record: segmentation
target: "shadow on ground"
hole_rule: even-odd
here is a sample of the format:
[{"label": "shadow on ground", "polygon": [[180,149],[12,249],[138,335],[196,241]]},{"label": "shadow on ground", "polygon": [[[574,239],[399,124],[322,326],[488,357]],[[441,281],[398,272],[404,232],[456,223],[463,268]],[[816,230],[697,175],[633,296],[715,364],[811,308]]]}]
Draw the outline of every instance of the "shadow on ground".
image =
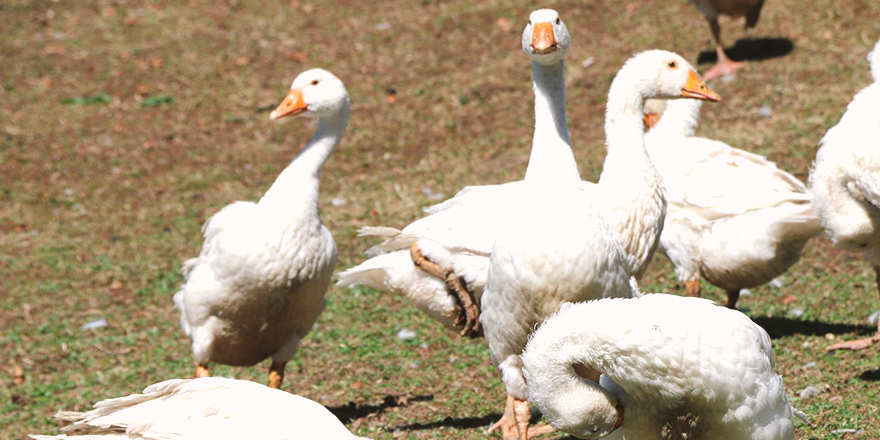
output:
[{"label": "shadow on ground", "polygon": [[[403,431],[410,431],[432,429],[443,427],[447,427],[459,429],[488,428],[502,417],[502,413],[491,413],[480,417],[465,417],[457,418],[447,417],[438,421],[427,423],[416,423],[390,428],[391,432],[398,430]],[[530,421],[531,427],[541,422],[542,417],[539,412],[533,411]]]},{"label": "shadow on ground", "polygon": [[423,401],[429,401],[434,399],[434,395],[425,395],[408,398],[405,403],[399,398],[390,395],[386,395],[381,403],[376,405],[365,404],[363,405],[358,405],[353,402],[341,406],[333,407],[326,407],[330,412],[340,420],[343,424],[347,424],[353,421],[372,414],[379,414],[383,412],[387,409],[405,405],[409,403]]},{"label": "shadow on ground", "polygon": [[877,370],[872,370],[866,371],[859,375],[859,379],[866,381],[871,381],[873,382],[880,381],[880,369],[875,369]]},{"label": "shadow on ground", "polygon": [[415,423],[389,428],[389,432],[400,431],[411,431],[435,429],[442,427],[446,427],[460,429],[465,429],[482,428],[487,429],[493,423],[501,418],[501,413],[491,413],[480,417],[458,417],[460,418],[447,417],[441,420],[427,423]]},{"label": "shadow on ground", "polygon": [[[794,45],[790,39],[784,38],[750,38],[738,40],[733,47],[725,48],[725,52],[729,58],[735,61],[761,61],[772,58],[782,57],[787,55],[793,51]],[[713,64],[717,62],[717,53],[712,49],[711,51],[704,51],[699,54],[697,61],[698,64],[709,63]]]},{"label": "shadow on ground", "polygon": [[854,333],[861,334],[871,334],[871,332],[876,330],[870,326],[830,323],[815,321],[807,321],[782,317],[754,317],[753,321],[766,330],[772,339],[777,339],[794,335],[798,335],[821,336],[829,333],[836,334]]}]

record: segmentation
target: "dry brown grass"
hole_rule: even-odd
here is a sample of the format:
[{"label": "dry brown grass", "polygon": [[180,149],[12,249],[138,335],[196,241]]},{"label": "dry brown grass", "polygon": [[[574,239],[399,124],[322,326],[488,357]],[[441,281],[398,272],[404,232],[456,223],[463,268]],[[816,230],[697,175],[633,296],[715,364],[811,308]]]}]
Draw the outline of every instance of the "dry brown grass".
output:
[{"label": "dry brown grass", "polygon": [[[354,105],[348,134],[325,169],[322,186],[322,217],[337,239],[342,268],[359,262],[368,243],[355,237],[355,229],[364,224],[403,225],[420,215],[424,187],[450,195],[462,186],[520,179],[525,168],[533,118],[530,71],[517,45],[528,10],[544,5],[558,9],[575,38],[566,66],[571,134],[584,177],[597,179],[604,154],[602,127],[605,96],[613,74],[632,53],[653,47],[674,50],[693,60],[712,47],[707,26],[697,10],[683,1],[506,2],[496,1],[203,1],[175,2],[121,1],[63,2],[33,0],[1,3],[0,96],[0,281],[1,437],[22,438],[25,433],[54,431],[56,409],[83,409],[96,400],[133,392],[154,381],[191,374],[188,342],[180,335],[170,297],[180,280],[178,267],[200,247],[199,226],[210,214],[233,200],[258,198],[314,130],[310,123],[270,124],[267,116],[298,72],[309,67],[329,68],[346,82]],[[369,291],[330,290],[330,306],[296,358],[285,388],[340,410],[354,431],[377,438],[479,437],[501,409],[503,391],[481,341],[462,341],[445,333],[402,299]],[[713,83],[724,103],[704,106],[701,134],[765,155],[804,179],[818,141],[869,77],[864,55],[880,35],[880,4],[869,0],[841,2],[769,0],[757,29],[745,35],[740,22],[723,24],[728,45],[746,37],[788,38],[795,44],[791,54],[750,64],[732,83]],[[814,427],[797,425],[800,438],[839,438],[834,429],[860,427],[868,438],[878,438],[878,349],[825,355],[826,332],[845,338],[870,331],[863,321],[878,305],[870,268],[858,257],[835,251],[824,238],[812,241],[803,260],[787,274],[784,288],[762,287],[740,301],[741,307],[771,332],[790,397],[808,385],[821,385],[827,393],[794,403],[811,417]],[[667,262],[659,256],[645,280],[645,290],[681,291]],[[88,106],[60,105],[62,99],[104,94],[113,102]],[[264,366],[248,369],[217,369],[217,373],[264,380]],[[384,395],[412,395],[408,407],[382,405]],[[104,315],[108,328],[84,333],[78,326]],[[397,325],[417,330],[417,343],[398,341]],[[145,98],[172,95],[174,104],[143,108]],[[26,383],[16,386],[10,379],[15,365],[24,366]],[[799,319],[785,316],[795,305],[807,310]],[[350,200],[344,207],[329,206],[336,196]],[[762,119],[758,110],[765,103],[774,115]],[[592,55],[596,63],[585,69],[580,62]],[[496,23],[501,18],[513,23],[509,31]],[[720,300],[722,293],[708,288],[707,296]],[[795,295],[795,303],[782,302],[783,295]]]}]

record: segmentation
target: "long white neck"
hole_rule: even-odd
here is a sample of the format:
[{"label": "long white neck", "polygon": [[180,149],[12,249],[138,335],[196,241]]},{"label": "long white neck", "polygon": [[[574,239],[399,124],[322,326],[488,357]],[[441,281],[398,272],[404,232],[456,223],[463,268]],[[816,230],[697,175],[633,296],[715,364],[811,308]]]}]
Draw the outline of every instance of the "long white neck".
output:
[{"label": "long white neck", "polygon": [[318,196],[320,176],[324,165],[341,139],[347,126],[349,115],[349,105],[347,100],[342,110],[329,116],[320,118],[316,132],[307,145],[281,173],[269,189],[259,201],[259,205],[279,211],[282,215],[286,212],[317,216],[318,204]]},{"label": "long white neck", "polygon": [[570,146],[565,107],[564,63],[560,62],[550,66],[532,62],[533,82],[535,97],[535,128],[531,153],[524,180],[546,180],[580,182],[580,177],[575,159]]},{"label": "long white neck", "polygon": [[[580,322],[561,323],[558,315],[551,327],[557,331],[547,328],[535,333],[522,357],[529,390],[529,401],[534,402],[552,425],[566,432],[577,435],[600,429],[608,433],[616,423],[618,416],[617,405],[619,397],[592,381],[583,378],[575,373],[573,365],[583,365],[593,370],[600,368],[607,359],[601,354],[603,343],[599,340],[601,332],[583,331],[583,327],[590,323]],[[598,439],[597,432],[589,437]],[[559,334],[558,330],[565,330],[564,336]]]},{"label": "long white neck", "polygon": [[666,212],[665,188],[659,173],[654,167],[645,148],[644,140],[643,109],[645,98],[638,84],[621,71],[612,83],[607,104],[605,129],[607,154],[598,184],[603,195],[603,215],[618,235],[622,246],[626,252],[631,275],[641,278],[657,247]]},{"label": "long white neck", "polygon": [[676,137],[690,137],[694,135],[699,122],[702,101],[693,99],[676,99],[667,101],[666,109],[656,126],[650,132],[651,136]]}]

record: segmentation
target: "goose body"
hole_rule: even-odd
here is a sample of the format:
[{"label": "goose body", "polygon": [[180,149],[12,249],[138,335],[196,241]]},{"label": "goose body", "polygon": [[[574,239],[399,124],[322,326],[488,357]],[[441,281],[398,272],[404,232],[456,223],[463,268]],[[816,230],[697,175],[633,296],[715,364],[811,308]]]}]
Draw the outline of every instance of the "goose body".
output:
[{"label": "goose body", "polygon": [[[638,171],[653,170],[643,140],[643,108],[645,99],[652,97],[673,98],[682,96],[718,100],[717,96],[702,83],[690,65],[677,54],[663,51],[648,51],[632,57],[618,73],[611,85],[607,105],[605,130],[608,153],[605,171],[599,185],[584,187],[578,175],[565,172],[568,167],[537,169],[524,179],[525,191],[514,214],[502,228],[491,253],[487,287],[482,298],[484,331],[493,363],[500,369],[511,403],[505,413],[507,418],[512,411],[521,440],[527,438],[529,392],[524,382],[520,356],[534,328],[566,302],[587,301],[600,298],[631,297],[638,293],[630,282],[631,270],[619,239],[603,218],[603,213],[590,202],[598,189],[615,193],[638,192],[646,184]],[[532,149],[570,149],[567,135],[556,139],[546,137]],[[632,172],[629,180],[616,174],[628,163]],[[554,120],[565,121],[564,107],[553,112]],[[651,229],[644,227],[642,241],[649,241],[654,237]],[[616,182],[614,186],[605,186],[608,181]]]},{"label": "goose body", "polygon": [[306,147],[281,174],[258,202],[236,202],[222,209],[208,220],[203,228],[204,242],[200,255],[185,262],[182,270],[186,282],[173,298],[180,311],[183,330],[192,340],[192,349],[197,365],[197,375],[206,375],[209,361],[238,366],[250,366],[271,356],[270,385],[280,387],[285,364],[293,355],[323,309],[324,299],[337,258],[337,251],[331,234],[322,224],[318,215],[318,190],[321,169],[344,133],[348,118],[348,97],[342,82],[327,71],[314,69],[303,73],[293,83],[291,93],[272,117],[296,114],[321,118],[316,134]]},{"label": "goose body", "polygon": [[76,432],[70,435],[31,435],[34,440],[58,440],[62,439],[85,440],[123,439],[130,440],[179,439],[191,440],[230,439],[293,440],[364,440],[350,433],[336,417],[321,405],[306,398],[248,381],[216,377],[195,379],[172,379],[149,386],[142,393],[97,402],[92,410],[84,413],[59,412],[57,417],[74,423],[63,430]]},{"label": "goose body", "polygon": [[[814,166],[810,174],[810,183],[813,194],[813,202],[826,232],[838,248],[853,252],[863,252],[877,274],[878,288],[880,290],[880,114],[876,110],[876,103],[880,98],[880,41],[868,56],[874,83],[863,89],[855,96],[837,125],[829,129],[821,141]],[[873,338],[838,344],[828,348],[863,348],[880,339],[880,324],[877,333]]]},{"label": "goose body", "polygon": [[661,249],[674,262],[677,277],[686,283],[689,296],[699,296],[701,277],[728,292],[728,307],[734,307],[741,289],[761,285],[780,275],[800,259],[801,251],[808,239],[821,233],[821,226],[811,204],[809,192],[803,183],[762,156],[732,147],[722,142],[693,136],[699,117],[700,102],[689,100],[670,101],[660,121],[645,137],[648,152],[666,184],[668,205],[664,228],[660,240]]},{"label": "goose body", "polygon": [[[688,438],[722,440],[788,440],[794,438],[792,416],[782,380],[774,371],[775,359],[768,334],[740,312],[717,306],[709,300],[662,294],[650,294],[634,299],[605,299],[569,305],[545,321],[532,337],[522,357],[530,398],[554,426],[579,438],[615,440],[631,439],[652,440]],[[598,383],[575,374],[578,365],[602,373]]]}]

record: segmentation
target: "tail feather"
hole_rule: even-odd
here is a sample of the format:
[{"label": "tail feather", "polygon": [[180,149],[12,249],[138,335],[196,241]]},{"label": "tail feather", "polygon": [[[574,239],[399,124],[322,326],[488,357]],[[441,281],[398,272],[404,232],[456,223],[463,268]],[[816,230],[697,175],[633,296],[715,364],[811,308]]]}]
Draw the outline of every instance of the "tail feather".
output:
[{"label": "tail feather", "polygon": [[810,204],[803,204],[799,212],[792,213],[779,220],[776,224],[777,236],[784,240],[805,240],[818,235],[822,232],[823,228],[820,220]]},{"label": "tail feather", "polygon": [[380,226],[367,226],[358,230],[358,237],[371,236],[375,236],[379,237],[388,238],[392,237],[401,233],[401,230],[396,228]]},{"label": "tail feather", "polygon": [[[394,290],[394,286],[390,285],[389,281],[391,276],[390,272],[396,264],[406,263],[401,259],[401,252],[393,252],[395,253],[382,254],[371,258],[359,265],[348,269],[338,274],[339,278],[336,285],[340,287],[353,287],[359,285],[365,285],[378,290]],[[406,254],[407,262],[411,265],[411,260]]]}]

